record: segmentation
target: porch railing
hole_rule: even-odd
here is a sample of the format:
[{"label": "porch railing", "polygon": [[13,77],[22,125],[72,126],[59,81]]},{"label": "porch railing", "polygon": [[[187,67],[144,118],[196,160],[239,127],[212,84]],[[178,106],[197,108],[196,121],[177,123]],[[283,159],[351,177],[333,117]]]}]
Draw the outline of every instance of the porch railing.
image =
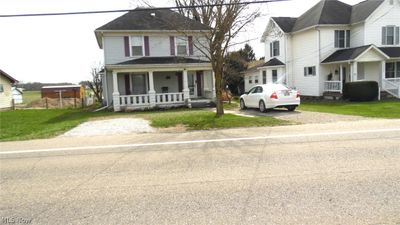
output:
[{"label": "porch railing", "polygon": [[150,101],[149,96],[148,94],[145,94],[141,95],[121,95],[120,98],[120,105],[123,106],[144,106],[149,105]]},{"label": "porch railing", "polygon": [[397,84],[400,84],[400,77],[398,78],[387,78],[383,79]]},{"label": "porch railing", "polygon": [[330,92],[341,92],[342,90],[342,81],[325,81],[324,84],[324,90]]},{"label": "porch railing", "polygon": [[184,103],[184,93],[180,92],[178,93],[164,93],[156,94],[156,104],[160,104],[177,103]]},{"label": "porch railing", "polygon": [[400,98],[400,78],[384,78],[386,79],[382,79],[382,89],[389,93],[398,98]]}]

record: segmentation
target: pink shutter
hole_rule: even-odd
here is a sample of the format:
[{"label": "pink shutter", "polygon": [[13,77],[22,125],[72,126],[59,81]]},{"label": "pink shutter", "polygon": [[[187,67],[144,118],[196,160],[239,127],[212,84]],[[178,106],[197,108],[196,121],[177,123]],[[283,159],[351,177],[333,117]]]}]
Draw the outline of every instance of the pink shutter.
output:
[{"label": "pink shutter", "polygon": [[175,54],[175,40],[173,36],[170,36],[170,55],[174,56]]},{"label": "pink shutter", "polygon": [[144,36],[145,53],[145,56],[150,56],[149,40],[149,37],[148,36]]},{"label": "pink shutter", "polygon": [[193,51],[193,37],[192,36],[188,36],[188,40],[189,50],[189,55],[193,55],[194,54]]},{"label": "pink shutter", "polygon": [[129,42],[129,38],[128,36],[124,36],[124,44],[125,56],[128,57],[130,56]]}]

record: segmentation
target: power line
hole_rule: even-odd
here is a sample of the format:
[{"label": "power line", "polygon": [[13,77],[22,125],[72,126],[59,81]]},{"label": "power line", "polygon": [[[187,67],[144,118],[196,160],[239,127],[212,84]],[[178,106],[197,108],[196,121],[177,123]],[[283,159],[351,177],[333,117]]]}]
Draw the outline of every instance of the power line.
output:
[{"label": "power line", "polygon": [[16,14],[10,14],[0,15],[0,17],[28,17],[49,16],[59,16],[72,15],[95,14],[112,13],[127,12],[135,10],[136,11],[146,11],[159,10],[188,9],[192,8],[211,7],[223,6],[242,5],[257,4],[277,2],[290,1],[292,0],[257,0],[255,1],[250,1],[234,3],[230,3],[208,4],[199,5],[185,6],[162,7],[146,8],[127,9],[111,10],[89,11],[72,12],[68,12],[46,13],[38,13]]}]

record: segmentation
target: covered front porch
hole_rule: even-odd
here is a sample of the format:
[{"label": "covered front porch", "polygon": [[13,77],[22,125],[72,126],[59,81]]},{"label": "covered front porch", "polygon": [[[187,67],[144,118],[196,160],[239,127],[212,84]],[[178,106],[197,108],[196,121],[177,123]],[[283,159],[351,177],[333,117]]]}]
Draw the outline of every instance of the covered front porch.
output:
[{"label": "covered front porch", "polygon": [[171,64],[165,65],[124,65],[108,66],[109,73],[112,77],[112,105],[115,111],[142,109],[158,107],[165,107],[184,106],[191,107],[193,102],[202,101],[212,102],[215,98],[215,89],[213,72],[208,64],[200,63],[190,64],[175,65]]},{"label": "covered front porch", "polygon": [[378,83],[381,90],[386,91],[396,97],[400,97],[400,73],[392,72],[395,71],[396,64],[400,66],[400,61],[392,58],[375,46],[371,45],[358,48],[340,50],[334,53],[321,63],[322,86],[323,85],[322,89],[324,94],[334,93],[343,94],[343,87],[346,82],[365,81],[375,81]]}]

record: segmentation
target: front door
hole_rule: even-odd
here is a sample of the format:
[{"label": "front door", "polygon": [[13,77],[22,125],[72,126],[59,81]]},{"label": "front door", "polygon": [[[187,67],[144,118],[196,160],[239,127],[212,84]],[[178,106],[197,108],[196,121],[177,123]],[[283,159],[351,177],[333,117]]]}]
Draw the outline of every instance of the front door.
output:
[{"label": "front door", "polygon": [[188,73],[188,82],[189,92],[190,98],[197,98],[197,85],[196,81],[197,79],[197,75],[194,73]]},{"label": "front door", "polygon": [[342,67],[342,74],[343,78],[342,83],[342,87],[343,89],[345,82],[346,84],[346,80],[349,80],[347,78],[346,67]]},{"label": "front door", "polygon": [[197,93],[197,97],[203,96],[202,95],[202,91],[201,93],[202,87],[202,76],[203,72],[201,71],[197,71],[196,74],[196,83]]}]

